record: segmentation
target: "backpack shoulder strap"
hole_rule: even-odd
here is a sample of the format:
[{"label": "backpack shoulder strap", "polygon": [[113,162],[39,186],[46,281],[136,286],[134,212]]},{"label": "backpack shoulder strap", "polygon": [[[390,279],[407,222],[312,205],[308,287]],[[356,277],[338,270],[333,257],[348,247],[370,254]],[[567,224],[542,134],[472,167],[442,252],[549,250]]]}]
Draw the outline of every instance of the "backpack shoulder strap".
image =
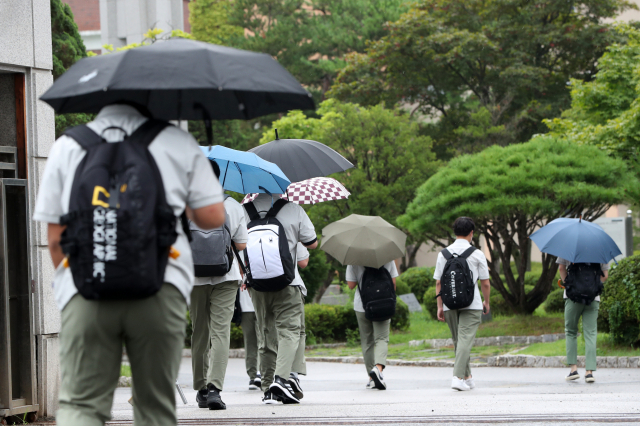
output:
[{"label": "backpack shoulder strap", "polygon": [[260,219],[260,216],[253,202],[250,202],[243,205],[251,221]]},{"label": "backpack shoulder strap", "polygon": [[275,202],[273,206],[267,213],[266,217],[271,217],[275,218],[276,216],[279,212],[288,202],[289,201],[282,199],[280,199]]},{"label": "backpack shoulder strap", "polygon": [[103,141],[102,137],[95,132],[90,128],[86,124],[81,125],[66,129],[63,134],[75,140],[83,149],[87,150],[102,143]]},{"label": "backpack shoulder strap", "polygon": [[444,248],[446,249],[441,250],[441,253],[445,259],[446,260],[448,260],[452,258],[453,257],[451,253],[448,249]]},{"label": "backpack shoulder strap", "polygon": [[466,259],[476,250],[477,250],[475,247],[471,246],[460,255],[461,258]]},{"label": "backpack shoulder strap", "polygon": [[228,194],[223,194],[224,198],[223,202],[224,201],[227,201],[225,200],[229,198],[230,197],[232,197]]},{"label": "backpack shoulder strap", "polygon": [[163,130],[172,124],[165,121],[159,120],[149,119],[134,131],[130,138],[136,142],[146,147],[148,147],[158,135]]}]

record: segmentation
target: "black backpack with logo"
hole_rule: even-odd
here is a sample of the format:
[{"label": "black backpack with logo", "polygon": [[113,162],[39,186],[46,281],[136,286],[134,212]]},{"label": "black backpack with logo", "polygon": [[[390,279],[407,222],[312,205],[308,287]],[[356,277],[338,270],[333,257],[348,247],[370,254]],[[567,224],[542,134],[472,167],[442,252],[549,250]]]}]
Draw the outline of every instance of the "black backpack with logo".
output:
[{"label": "black backpack with logo", "polygon": [[601,269],[601,265],[597,263],[572,263],[567,268],[567,276],[564,283],[567,297],[574,302],[589,305],[596,297],[602,293],[604,287],[600,279],[604,275]]},{"label": "black backpack with logo", "polygon": [[280,198],[267,213],[265,217],[261,218],[253,202],[243,205],[251,221],[247,224],[248,234],[248,239],[245,251],[245,265],[247,272],[247,285],[256,291],[267,292],[279,291],[287,287],[295,279],[295,266],[290,252],[286,235],[283,226],[276,217],[279,212],[289,201]]},{"label": "black backpack with logo", "polygon": [[396,308],[396,293],[394,287],[393,280],[388,270],[384,266],[380,268],[365,267],[361,283],[358,286],[366,318],[371,321],[386,321],[394,316]]},{"label": "black backpack with logo", "polygon": [[469,268],[467,258],[477,249],[472,246],[459,255],[451,252],[447,249],[443,249],[441,252],[446,261],[441,278],[441,292],[437,295],[442,297],[442,302],[448,309],[453,310],[469,307],[473,301],[474,297],[476,283],[474,283],[472,273]]},{"label": "black backpack with logo", "polygon": [[67,226],[62,235],[61,246],[66,256],[78,291],[84,298],[94,300],[141,299],[155,294],[162,286],[171,246],[177,238],[176,225],[177,219],[167,202],[160,172],[148,148],[157,135],[170,124],[164,121],[148,120],[122,142],[109,143],[84,124],[68,130],[64,133],[78,142],[86,152],[75,173],[69,204],[69,213],[60,217],[60,223]]},{"label": "black backpack with logo", "polygon": [[[189,232],[191,236],[190,243],[194,267],[194,275],[197,277],[203,277],[224,276],[231,270],[233,262],[233,255],[231,233],[229,225],[229,217],[225,210],[225,223],[220,227],[209,230],[203,230],[191,221],[188,222]],[[224,201],[231,196],[224,194]]]}]

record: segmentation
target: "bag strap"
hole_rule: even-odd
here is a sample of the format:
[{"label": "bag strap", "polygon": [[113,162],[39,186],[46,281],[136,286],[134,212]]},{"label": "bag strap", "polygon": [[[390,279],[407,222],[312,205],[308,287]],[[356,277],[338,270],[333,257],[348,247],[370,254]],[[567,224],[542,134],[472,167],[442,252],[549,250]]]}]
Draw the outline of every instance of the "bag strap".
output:
[{"label": "bag strap", "polygon": [[248,203],[244,204],[244,207],[248,215],[249,215],[250,221],[256,220],[260,219],[260,216],[253,202]]},{"label": "bag strap", "polygon": [[466,259],[474,252],[475,252],[476,248],[472,246],[471,246],[460,255],[461,258]]},{"label": "bag strap", "polygon": [[289,201],[282,199],[280,199],[275,202],[273,206],[267,213],[266,217],[268,217],[275,218],[276,216],[279,212],[288,202]]},{"label": "bag strap", "polygon": [[191,243],[193,239],[191,233],[189,226],[189,221],[186,214],[186,210],[185,210],[180,217],[182,227],[184,232],[188,239],[189,243]]},{"label": "bag strap", "polygon": [[151,119],[149,119],[135,130],[129,139],[146,147],[147,147],[153,142],[160,132],[161,132],[167,127],[172,125],[166,121]]},{"label": "bag strap", "polygon": [[234,244],[232,242],[231,246],[235,256],[246,278],[247,276],[248,278],[248,274],[244,264],[241,259],[238,251]]},{"label": "bag strap", "polygon": [[441,253],[445,259],[446,260],[448,260],[452,258],[453,257],[451,253],[448,249],[444,248],[446,249],[441,250]]},{"label": "bag strap", "polygon": [[70,137],[76,141],[84,150],[88,150],[104,142],[103,141],[102,137],[95,132],[89,127],[85,124],[65,129],[63,135]]}]

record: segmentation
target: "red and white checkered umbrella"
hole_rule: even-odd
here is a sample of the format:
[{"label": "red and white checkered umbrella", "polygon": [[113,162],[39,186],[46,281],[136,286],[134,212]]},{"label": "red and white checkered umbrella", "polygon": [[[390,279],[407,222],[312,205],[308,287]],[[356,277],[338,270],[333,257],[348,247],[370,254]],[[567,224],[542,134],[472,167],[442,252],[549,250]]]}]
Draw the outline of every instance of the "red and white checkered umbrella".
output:
[{"label": "red and white checkered umbrella", "polygon": [[[314,204],[322,202],[343,199],[347,199],[351,193],[336,179],[325,177],[317,177],[290,184],[286,194],[282,194],[281,197],[287,199],[292,202],[298,204]],[[256,198],[258,194],[247,194],[241,203],[244,204],[252,201]]]}]

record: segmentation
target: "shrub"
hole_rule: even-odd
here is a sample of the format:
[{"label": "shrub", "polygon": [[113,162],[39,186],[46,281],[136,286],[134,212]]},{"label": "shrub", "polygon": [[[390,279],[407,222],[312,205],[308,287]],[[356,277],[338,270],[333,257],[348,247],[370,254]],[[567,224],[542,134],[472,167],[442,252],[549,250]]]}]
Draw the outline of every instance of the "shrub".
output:
[{"label": "shrub", "polygon": [[244,344],[243,331],[241,326],[238,326],[232,323],[231,325],[230,340],[230,348],[243,348]]},{"label": "shrub", "polygon": [[186,327],[186,331],[184,345],[187,349],[191,347],[191,341],[193,329],[192,326],[192,322],[190,317],[190,313],[187,309],[186,314],[186,318],[187,322]]},{"label": "shrub", "polygon": [[408,306],[405,302],[398,298],[397,300],[396,309],[395,315],[391,319],[391,329],[397,330],[401,331],[408,330],[410,325],[410,312]]},{"label": "shrub", "polygon": [[425,292],[423,296],[423,302],[425,309],[429,314],[433,320],[437,320],[437,309],[436,290],[434,286],[428,288]]},{"label": "shrub", "polygon": [[306,332],[314,337],[318,343],[323,341],[341,338],[339,330],[344,330],[343,323],[344,321],[342,309],[338,306],[318,304],[307,304],[305,307],[305,320]]},{"label": "shrub", "polygon": [[396,293],[397,295],[401,295],[408,294],[412,292],[409,286],[403,281],[396,280]]},{"label": "shrub", "polygon": [[[491,311],[493,315],[507,316],[511,316],[515,315],[513,310],[498,291],[494,289],[492,289],[490,297],[490,303]],[[533,290],[533,285],[526,285],[526,278],[525,281],[525,294]]]},{"label": "shrub", "polygon": [[396,281],[398,286],[402,283],[407,285],[410,290],[409,293],[413,292],[419,302],[423,304],[423,297],[427,288],[435,286],[435,280],[433,279],[434,267],[425,268],[423,267],[413,267],[408,269],[397,278]]},{"label": "shrub", "polygon": [[640,346],[640,255],[635,255],[620,261],[619,265],[612,269],[609,279],[605,285],[601,300],[599,315],[600,319],[599,324],[604,324],[609,331],[614,343],[630,346]]},{"label": "shrub", "polygon": [[544,308],[547,313],[557,313],[564,312],[564,308],[565,304],[563,296],[564,290],[560,288],[551,292],[548,296],[545,303]]}]

